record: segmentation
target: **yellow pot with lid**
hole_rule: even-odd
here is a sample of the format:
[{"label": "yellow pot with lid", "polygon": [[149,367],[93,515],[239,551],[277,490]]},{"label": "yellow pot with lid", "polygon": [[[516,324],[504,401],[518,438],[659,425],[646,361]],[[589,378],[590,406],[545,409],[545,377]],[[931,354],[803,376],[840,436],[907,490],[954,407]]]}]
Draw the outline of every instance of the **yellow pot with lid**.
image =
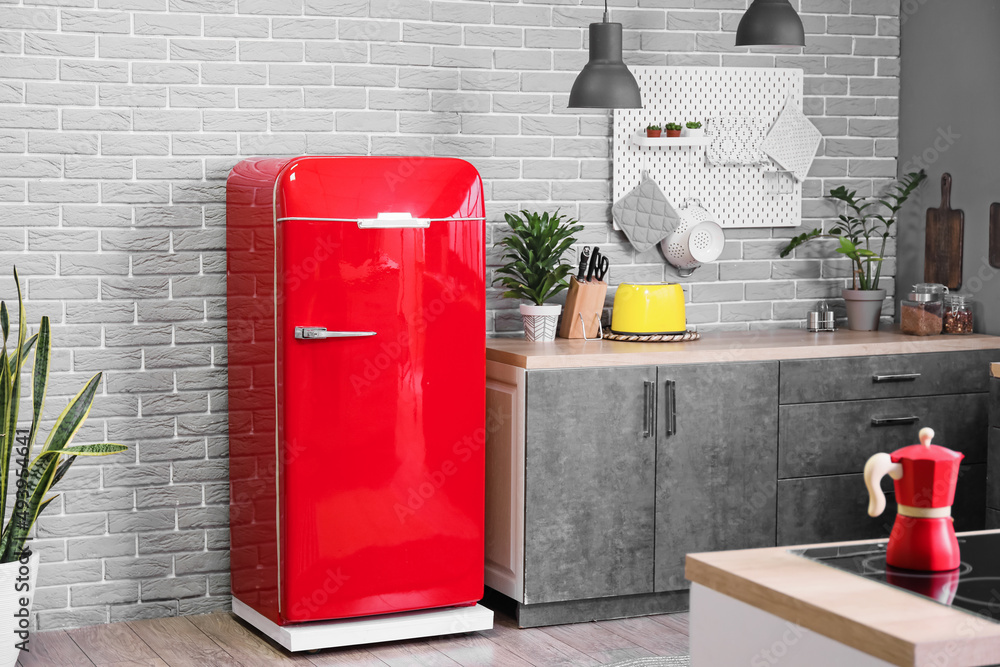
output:
[{"label": "yellow pot with lid", "polygon": [[681,334],[686,333],[686,317],[683,291],[681,285],[676,283],[623,283],[618,286],[614,299],[611,330],[613,334],[632,335]]}]

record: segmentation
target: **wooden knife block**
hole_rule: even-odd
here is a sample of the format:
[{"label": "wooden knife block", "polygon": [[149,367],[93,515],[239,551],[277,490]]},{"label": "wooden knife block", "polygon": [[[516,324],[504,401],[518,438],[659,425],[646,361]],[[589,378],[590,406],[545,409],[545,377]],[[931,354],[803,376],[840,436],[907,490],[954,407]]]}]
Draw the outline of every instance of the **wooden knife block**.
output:
[{"label": "wooden knife block", "polygon": [[571,277],[565,306],[558,334],[561,338],[598,338],[601,329],[600,322],[603,311],[608,285],[602,281],[579,281],[576,277]]}]

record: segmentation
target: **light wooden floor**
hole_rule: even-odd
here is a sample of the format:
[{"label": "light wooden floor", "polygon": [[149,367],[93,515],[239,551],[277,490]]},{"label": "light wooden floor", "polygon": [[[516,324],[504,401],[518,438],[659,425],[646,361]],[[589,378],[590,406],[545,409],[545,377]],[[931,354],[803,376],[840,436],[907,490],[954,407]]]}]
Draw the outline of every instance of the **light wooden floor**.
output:
[{"label": "light wooden floor", "polygon": [[449,637],[372,645],[364,649],[335,649],[309,654],[290,654],[264,639],[227,612],[207,615],[157,619],[32,634],[28,653],[22,652],[19,664],[24,667],[204,667],[224,666],[265,667],[276,665],[359,667],[542,667],[569,666],[592,667],[630,658],[686,654],[688,649],[687,613],[519,630],[510,618],[496,613],[494,630]]}]

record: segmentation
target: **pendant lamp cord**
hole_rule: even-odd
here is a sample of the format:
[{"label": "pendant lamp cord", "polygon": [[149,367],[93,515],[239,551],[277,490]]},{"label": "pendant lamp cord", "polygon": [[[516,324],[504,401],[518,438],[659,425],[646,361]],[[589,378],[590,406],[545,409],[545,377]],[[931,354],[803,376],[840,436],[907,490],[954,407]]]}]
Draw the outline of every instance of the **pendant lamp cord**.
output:
[{"label": "pendant lamp cord", "polygon": [[605,7],[604,11],[603,20],[604,24],[609,22],[609,17],[608,4],[607,0],[605,0]]}]

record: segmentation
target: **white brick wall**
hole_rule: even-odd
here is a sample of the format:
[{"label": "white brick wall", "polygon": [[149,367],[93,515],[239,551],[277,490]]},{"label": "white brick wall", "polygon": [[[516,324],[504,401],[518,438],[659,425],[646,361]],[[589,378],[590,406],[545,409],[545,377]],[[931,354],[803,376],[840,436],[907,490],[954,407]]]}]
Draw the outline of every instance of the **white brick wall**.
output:
[{"label": "white brick wall", "polygon": [[[44,560],[36,606],[41,629],[225,608],[228,603],[224,178],[243,156],[295,153],[452,155],[467,158],[484,174],[492,238],[505,211],[560,208],[587,225],[580,241],[600,245],[612,260],[611,281],[672,278],[657,250],[637,256],[609,225],[611,124],[607,114],[567,111],[567,90],[585,63],[587,23],[600,19],[603,2],[370,0],[0,0],[0,296],[13,299],[10,266],[16,261],[27,290],[29,318],[52,317],[55,341],[50,413],[97,370],[107,371],[105,385],[79,441],[124,441],[131,451],[114,459],[80,460],[61,485],[62,497],[39,524],[37,546]],[[732,35],[748,0],[613,0],[612,18],[625,24],[626,61],[636,65],[731,65],[801,67],[805,70],[806,109],[826,137],[804,193],[804,222],[817,225],[835,212],[821,194],[842,183],[868,191],[895,174],[898,97],[898,0],[800,0],[810,46],[801,53],[786,49],[735,50]],[[786,261],[776,255],[791,230],[730,230],[724,258],[687,278],[690,320],[705,330],[797,325],[818,298],[837,295],[846,266],[815,245]],[[519,329],[519,316],[491,290],[489,328],[499,332]],[[891,290],[894,261],[883,272]]]}]

